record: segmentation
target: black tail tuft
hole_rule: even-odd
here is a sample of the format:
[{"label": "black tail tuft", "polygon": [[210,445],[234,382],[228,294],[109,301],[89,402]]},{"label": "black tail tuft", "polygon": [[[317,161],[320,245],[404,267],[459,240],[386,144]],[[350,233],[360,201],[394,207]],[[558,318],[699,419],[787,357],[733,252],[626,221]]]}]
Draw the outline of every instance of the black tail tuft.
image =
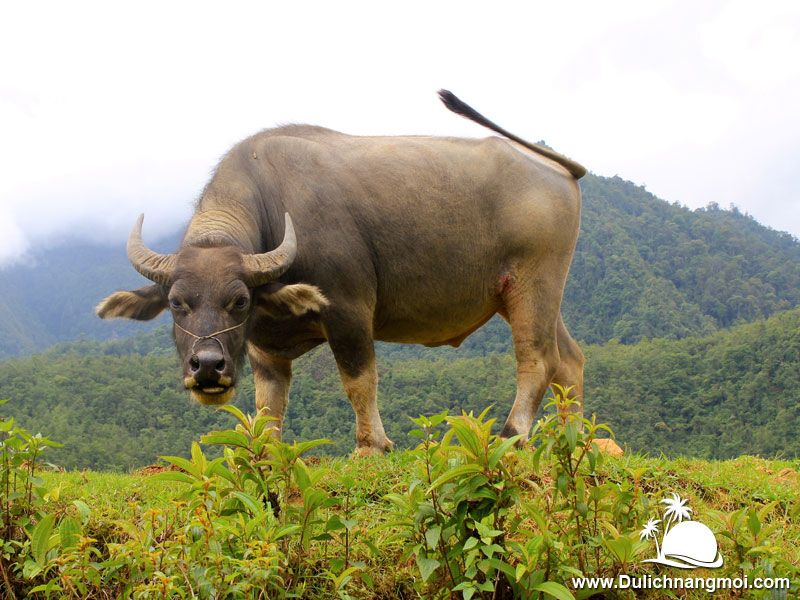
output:
[{"label": "black tail tuft", "polygon": [[498,127],[488,119],[479,113],[460,99],[449,90],[441,89],[438,93],[441,100],[448,109],[453,112],[490,128]]}]

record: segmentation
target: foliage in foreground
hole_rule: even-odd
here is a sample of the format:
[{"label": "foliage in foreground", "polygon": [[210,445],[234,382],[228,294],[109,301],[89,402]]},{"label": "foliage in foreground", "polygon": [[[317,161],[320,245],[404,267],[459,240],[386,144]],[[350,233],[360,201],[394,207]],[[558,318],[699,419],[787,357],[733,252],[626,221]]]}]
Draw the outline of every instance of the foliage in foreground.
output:
[{"label": "foliage in foreground", "polygon": [[[571,577],[645,573],[639,563],[649,543],[639,539],[639,529],[653,514],[658,500],[677,488],[699,498],[709,490],[691,488],[655,463],[606,459],[592,442],[604,426],[577,417],[563,391],[558,389],[549,411],[533,433],[534,450],[514,451],[515,439],[504,440],[492,435],[488,414],[415,418],[420,445],[412,452],[355,462],[359,479],[341,461],[315,466],[303,454],[324,440],[290,444],[276,441],[266,417],[248,417],[232,406],[224,408],[237,419],[236,428],[208,433],[201,442],[222,448],[222,456],[211,460],[198,443],[192,445],[191,458],[165,457],[175,468],[151,477],[152,485],[177,485],[182,490],[178,496],[141,507],[136,496],[110,516],[97,505],[61,497],[61,486],[47,487],[36,473],[42,448],[50,443],[25,432],[8,419],[0,420],[0,500],[5,534],[0,562],[0,589],[9,597],[99,598],[114,597],[157,598],[476,598],[587,597],[590,592],[569,589]],[[800,582],[796,544],[798,504],[795,496],[751,499],[753,506],[719,506],[720,511],[708,514],[727,559],[722,576],[788,576],[796,589]]]}]

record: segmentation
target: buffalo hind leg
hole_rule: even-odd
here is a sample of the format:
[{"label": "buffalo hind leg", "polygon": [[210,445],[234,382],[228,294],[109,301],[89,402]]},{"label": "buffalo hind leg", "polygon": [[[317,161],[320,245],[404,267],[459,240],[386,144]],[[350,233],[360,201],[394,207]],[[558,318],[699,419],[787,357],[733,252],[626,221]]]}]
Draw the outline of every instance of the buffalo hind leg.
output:
[{"label": "buffalo hind leg", "polygon": [[369,335],[343,326],[341,337],[329,329],[329,343],[333,352],[344,388],[356,416],[356,442],[355,455],[366,456],[381,454],[392,449],[393,444],[386,435],[379,412],[377,402],[377,390],[378,380],[373,341]]},{"label": "buffalo hind leg", "polygon": [[584,389],[583,384],[585,357],[579,346],[571,336],[563,323],[563,319],[559,317],[557,334],[560,362],[552,381],[566,389],[571,389],[568,396],[577,399],[578,404],[573,405],[575,412],[582,414],[584,398]]},{"label": "buffalo hind leg", "polygon": [[266,415],[275,419],[274,426],[279,440],[281,436],[285,412],[288,404],[290,386],[292,373],[290,369],[293,361],[264,352],[249,344],[248,354],[253,371],[256,401],[256,407],[260,414]]},{"label": "buffalo hind leg", "polygon": [[501,433],[501,437],[523,436],[523,440],[527,438],[538,408],[550,382],[553,378],[560,363],[559,350],[556,338],[558,315],[558,304],[551,306],[546,299],[558,296],[554,293],[548,296],[547,290],[537,289],[535,285],[527,285],[522,281],[517,281],[513,286],[505,290],[503,315],[507,317],[511,329],[517,365],[517,391],[513,406]]}]

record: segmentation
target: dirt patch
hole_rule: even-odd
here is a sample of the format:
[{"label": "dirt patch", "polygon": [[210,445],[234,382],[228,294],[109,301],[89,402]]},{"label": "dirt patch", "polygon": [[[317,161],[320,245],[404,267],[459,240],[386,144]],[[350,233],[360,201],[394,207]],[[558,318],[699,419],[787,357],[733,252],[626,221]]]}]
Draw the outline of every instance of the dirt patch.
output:
[{"label": "dirt patch", "polygon": [[176,471],[180,470],[177,466],[173,465],[162,465],[152,464],[137,470],[132,474],[140,476],[147,476],[163,472],[172,471]]},{"label": "dirt patch", "polygon": [[796,470],[788,467],[779,471],[776,476],[777,481],[781,482],[785,482],[796,483],[800,482],[800,473]]},{"label": "dirt patch", "polygon": [[624,452],[620,446],[613,440],[609,438],[600,438],[593,440],[593,444],[598,448],[601,453],[615,457],[620,457],[624,455]]}]

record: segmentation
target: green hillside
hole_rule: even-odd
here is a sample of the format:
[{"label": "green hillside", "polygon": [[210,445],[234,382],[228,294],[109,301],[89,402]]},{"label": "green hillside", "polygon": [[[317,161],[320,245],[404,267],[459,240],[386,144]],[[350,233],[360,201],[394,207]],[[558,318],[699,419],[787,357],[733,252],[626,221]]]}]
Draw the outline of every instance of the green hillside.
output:
[{"label": "green hillside", "polygon": [[[601,344],[615,337],[625,343],[657,337],[681,338],[752,320],[800,305],[800,244],[794,237],[767,228],[735,210],[722,210],[716,206],[694,211],[656,198],[641,187],[620,179],[589,175],[581,180],[584,198],[582,228],[563,304],[566,322],[578,340]],[[101,321],[93,315],[93,305],[113,290],[141,285],[142,280],[129,265],[124,255],[124,240],[111,247],[72,242],[36,255],[31,262],[0,270],[0,358],[40,351],[57,342],[79,339],[107,339],[130,335],[152,328],[152,324]],[[509,349],[509,337],[502,321],[496,318],[466,341],[458,356],[477,355]],[[428,356],[421,348],[398,347],[388,350],[406,356]],[[178,243],[175,235],[155,246],[159,251],[172,251]]]},{"label": "green hillside", "polygon": [[[800,308],[703,337],[586,347],[587,410],[612,426],[622,444],[647,454],[683,455],[707,458],[727,458],[745,454],[794,457],[800,454],[800,326]],[[11,400],[4,408],[31,429],[46,431],[67,446],[52,453],[57,462],[72,467],[127,469],[153,462],[158,455],[181,453],[200,432],[230,423],[230,415],[192,404],[179,383],[179,371],[168,333],[164,329],[129,340],[69,344],[37,356],[0,362],[0,397]],[[494,402],[493,416],[504,419],[514,394],[514,360],[509,352],[456,357],[448,351],[437,358],[410,358],[392,352],[388,345],[381,347],[379,401],[387,432],[400,448],[410,445],[411,416],[442,411],[478,410]],[[334,441],[325,451],[344,455],[353,448],[354,414],[343,393],[329,349],[319,348],[296,362],[286,428],[286,438],[307,440],[326,436]],[[236,405],[252,411],[253,385],[249,374],[240,384]]]}]

